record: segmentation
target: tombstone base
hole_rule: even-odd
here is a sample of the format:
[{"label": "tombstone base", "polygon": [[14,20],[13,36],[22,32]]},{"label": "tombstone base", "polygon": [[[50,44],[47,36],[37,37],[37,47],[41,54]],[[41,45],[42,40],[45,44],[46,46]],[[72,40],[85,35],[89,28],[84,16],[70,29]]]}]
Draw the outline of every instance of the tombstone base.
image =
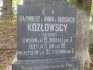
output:
[{"label": "tombstone base", "polygon": [[43,59],[39,60],[21,60],[17,61],[13,64],[12,65],[12,70],[80,70],[79,67],[80,69],[80,65],[79,60],[71,59]]}]

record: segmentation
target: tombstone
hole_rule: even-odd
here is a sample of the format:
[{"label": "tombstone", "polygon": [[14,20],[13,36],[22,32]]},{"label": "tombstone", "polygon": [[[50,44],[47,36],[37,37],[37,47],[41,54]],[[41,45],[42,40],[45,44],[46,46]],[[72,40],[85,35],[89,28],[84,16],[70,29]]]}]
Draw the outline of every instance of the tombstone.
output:
[{"label": "tombstone", "polygon": [[[58,58],[56,57],[61,58],[74,57],[75,55],[75,39],[76,29],[75,25],[76,27],[75,20],[75,10],[71,8],[63,7],[53,7],[49,6],[43,7],[37,6],[39,7],[35,6],[31,6],[30,9],[27,5],[26,7],[19,6],[18,9],[18,17],[17,21],[18,19],[17,32],[17,47],[18,53],[17,51],[18,57],[19,61],[20,60],[24,59],[23,60],[35,59],[40,58]],[[45,12],[42,11],[47,11]],[[26,19],[27,18],[29,19]]]},{"label": "tombstone", "polygon": [[70,8],[68,4],[66,2],[58,0],[59,1],[53,0],[24,0],[24,5],[22,6],[18,6],[17,11],[17,61],[13,63],[12,68],[12,70],[53,70],[57,69],[58,70],[80,70],[80,64],[79,60],[75,58],[75,54],[76,36],[76,11],[74,8]]}]

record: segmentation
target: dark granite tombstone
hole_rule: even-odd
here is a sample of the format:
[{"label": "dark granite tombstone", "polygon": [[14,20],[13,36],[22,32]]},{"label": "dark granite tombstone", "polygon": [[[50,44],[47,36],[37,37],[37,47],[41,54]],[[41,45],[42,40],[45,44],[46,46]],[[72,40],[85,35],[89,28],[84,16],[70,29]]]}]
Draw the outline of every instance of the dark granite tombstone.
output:
[{"label": "dark granite tombstone", "polygon": [[80,64],[78,59],[74,58],[75,57],[75,53],[76,37],[76,11],[74,8],[70,8],[68,4],[66,2],[59,0],[24,0],[24,5],[22,6],[18,6],[17,13],[17,57],[18,61],[15,62],[12,66],[12,70],[80,70]]},{"label": "dark granite tombstone", "polygon": [[75,55],[75,42],[76,28],[75,17],[76,13],[75,15],[75,10],[72,8],[64,7],[48,6],[18,6],[18,13],[17,22],[18,20],[17,29],[17,49],[18,59],[21,60],[25,60],[45,58],[45,59],[48,58],[63,58],[74,57]]}]

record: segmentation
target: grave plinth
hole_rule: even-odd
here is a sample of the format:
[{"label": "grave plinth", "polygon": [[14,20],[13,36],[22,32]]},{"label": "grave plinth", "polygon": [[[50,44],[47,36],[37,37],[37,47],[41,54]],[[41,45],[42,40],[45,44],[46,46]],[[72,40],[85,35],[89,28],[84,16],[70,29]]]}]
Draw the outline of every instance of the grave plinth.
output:
[{"label": "grave plinth", "polygon": [[15,62],[12,66],[13,66],[13,70],[56,70],[54,69],[59,70],[80,70],[80,66],[79,61],[75,60],[71,60],[57,59],[49,59],[47,60],[40,60],[34,61],[36,60],[24,61],[19,61]]}]

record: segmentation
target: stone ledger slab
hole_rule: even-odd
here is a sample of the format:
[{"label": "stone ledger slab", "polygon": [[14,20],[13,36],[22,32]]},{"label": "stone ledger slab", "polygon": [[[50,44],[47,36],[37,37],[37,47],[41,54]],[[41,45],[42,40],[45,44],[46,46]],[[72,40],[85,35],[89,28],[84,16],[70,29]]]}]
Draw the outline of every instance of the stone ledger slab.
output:
[{"label": "stone ledger slab", "polygon": [[28,61],[19,61],[15,62],[12,66],[12,70],[80,70],[80,64],[78,60],[71,60],[69,61],[61,59],[61,61],[60,61],[57,59],[53,60],[41,60],[37,61],[39,60],[35,61],[36,60]]}]

